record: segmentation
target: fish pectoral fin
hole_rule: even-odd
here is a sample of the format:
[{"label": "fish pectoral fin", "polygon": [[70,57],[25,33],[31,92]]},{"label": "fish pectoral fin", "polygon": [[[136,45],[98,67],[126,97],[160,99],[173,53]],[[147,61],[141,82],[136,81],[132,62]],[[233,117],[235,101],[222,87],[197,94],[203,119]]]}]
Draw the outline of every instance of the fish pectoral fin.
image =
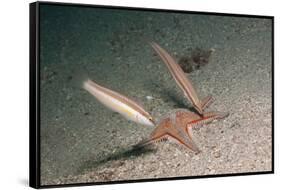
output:
[{"label": "fish pectoral fin", "polygon": [[214,100],[214,98],[213,97],[209,95],[210,96],[205,97],[202,101],[201,99],[201,106],[202,110],[203,110],[210,106],[210,105]]}]

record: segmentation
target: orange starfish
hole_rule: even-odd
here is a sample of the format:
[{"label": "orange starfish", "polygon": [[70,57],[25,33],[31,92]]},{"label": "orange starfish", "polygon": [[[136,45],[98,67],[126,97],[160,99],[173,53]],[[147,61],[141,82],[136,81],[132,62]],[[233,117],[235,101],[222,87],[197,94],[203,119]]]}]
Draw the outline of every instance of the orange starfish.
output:
[{"label": "orange starfish", "polygon": [[201,116],[193,112],[183,109],[176,109],[170,114],[169,114],[162,119],[150,136],[149,139],[141,143],[143,145],[152,143],[166,140],[169,138],[171,138],[195,152],[198,153],[199,151],[198,147],[195,144],[192,139],[192,128],[201,126],[201,125],[209,123],[216,119],[221,119],[227,116],[229,113],[217,112],[206,112]]}]

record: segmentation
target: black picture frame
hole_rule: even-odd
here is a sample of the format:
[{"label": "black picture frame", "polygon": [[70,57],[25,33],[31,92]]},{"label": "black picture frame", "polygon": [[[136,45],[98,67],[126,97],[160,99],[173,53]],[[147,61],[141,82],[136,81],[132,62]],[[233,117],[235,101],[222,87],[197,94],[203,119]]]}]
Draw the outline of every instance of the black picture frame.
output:
[{"label": "black picture frame", "polygon": [[[48,2],[35,2],[30,4],[30,16],[29,20],[30,42],[30,95],[29,99],[30,103],[29,122],[30,120],[29,137],[29,185],[34,188],[42,188],[65,187],[90,185],[113,184],[143,182],[154,181],[171,180],[218,177],[237,176],[249,175],[266,174],[274,174],[274,17],[272,16],[251,15],[205,12],[178,10],[165,10],[161,9],[139,8],[128,7],[108,6],[70,3]],[[41,180],[41,167],[40,158],[41,154],[40,145],[40,135],[41,137],[40,128],[41,114],[40,97],[41,93],[40,88],[40,7],[45,5],[69,7],[94,8],[102,8],[114,10],[132,10],[154,12],[176,13],[187,14],[213,15],[229,17],[250,18],[258,18],[271,20],[272,41],[271,54],[272,61],[271,64],[272,98],[272,119],[271,117],[272,125],[272,145],[271,156],[272,154],[271,171],[248,172],[220,174],[213,175],[183,176],[163,178],[142,179],[134,180],[111,181],[101,182],[78,183],[64,184],[60,184],[42,185]]]}]

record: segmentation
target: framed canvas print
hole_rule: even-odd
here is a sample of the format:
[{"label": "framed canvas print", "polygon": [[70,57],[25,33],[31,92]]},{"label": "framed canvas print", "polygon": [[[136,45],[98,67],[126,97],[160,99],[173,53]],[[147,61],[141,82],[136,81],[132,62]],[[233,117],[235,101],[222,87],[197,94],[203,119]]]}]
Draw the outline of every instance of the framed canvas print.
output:
[{"label": "framed canvas print", "polygon": [[274,169],[273,134],[273,30],[274,18],[270,16],[244,15],[183,11],[136,8],[59,3],[37,2],[30,4],[30,186],[35,188],[149,181],[273,173]]}]

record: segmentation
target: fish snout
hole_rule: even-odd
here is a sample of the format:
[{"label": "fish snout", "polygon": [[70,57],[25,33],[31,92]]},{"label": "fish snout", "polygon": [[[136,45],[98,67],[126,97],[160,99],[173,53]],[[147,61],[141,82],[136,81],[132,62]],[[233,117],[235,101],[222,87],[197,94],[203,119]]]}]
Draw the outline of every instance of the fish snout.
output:
[{"label": "fish snout", "polygon": [[156,126],[156,123],[152,117],[148,119],[150,120],[150,121],[153,125],[151,126]]},{"label": "fish snout", "polygon": [[156,126],[156,123],[152,117],[152,116],[138,114],[137,113],[135,122],[142,124],[142,125],[154,127]]}]

